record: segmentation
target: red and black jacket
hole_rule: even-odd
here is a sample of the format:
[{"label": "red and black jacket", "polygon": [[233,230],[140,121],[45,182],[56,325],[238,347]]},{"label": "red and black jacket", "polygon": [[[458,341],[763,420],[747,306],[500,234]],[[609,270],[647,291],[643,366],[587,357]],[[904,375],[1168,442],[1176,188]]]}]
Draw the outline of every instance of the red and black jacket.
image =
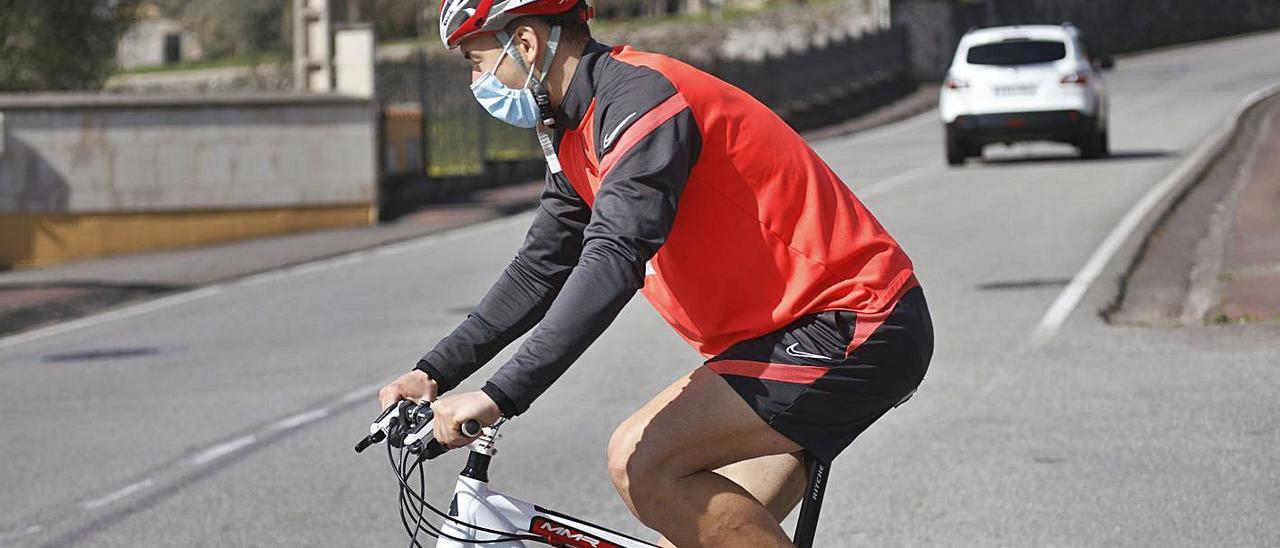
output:
[{"label": "red and black jacket", "polygon": [[769,109],[744,92],[690,66],[665,56],[591,42],[586,48],[559,110],[555,143],[564,174],[549,175],[540,205],[524,244],[495,285],[463,323],[418,364],[447,391],[528,330],[537,327],[515,355],[483,388],[509,417],[524,412],[607,327],[639,289],[668,322],[701,353],[712,357],[735,343],[774,331],[809,313],[839,309],[871,314],[888,309],[903,292],[917,285],[910,260],[894,240],[802,138]]}]

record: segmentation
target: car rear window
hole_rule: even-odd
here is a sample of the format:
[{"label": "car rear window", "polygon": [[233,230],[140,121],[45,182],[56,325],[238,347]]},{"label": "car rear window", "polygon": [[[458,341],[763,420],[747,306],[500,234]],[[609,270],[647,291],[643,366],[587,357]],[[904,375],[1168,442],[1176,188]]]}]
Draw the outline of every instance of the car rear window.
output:
[{"label": "car rear window", "polygon": [[968,64],[987,65],[1021,65],[1051,62],[1062,59],[1066,56],[1066,48],[1064,42],[1047,40],[1018,40],[974,46],[968,50],[967,59]]}]

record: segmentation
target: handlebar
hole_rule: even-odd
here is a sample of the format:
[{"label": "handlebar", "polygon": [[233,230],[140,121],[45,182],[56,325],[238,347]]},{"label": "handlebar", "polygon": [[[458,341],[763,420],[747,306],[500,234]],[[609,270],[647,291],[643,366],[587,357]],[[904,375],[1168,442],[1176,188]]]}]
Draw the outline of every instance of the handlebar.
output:
[{"label": "handlebar", "polygon": [[[393,447],[403,447],[412,453],[419,453],[426,459],[432,459],[450,450],[434,438],[432,424],[434,413],[428,402],[420,404],[405,400],[385,409],[370,426],[370,434],[366,436],[355,445],[355,452],[360,453],[369,447],[385,440]],[[483,425],[475,419],[469,419],[461,425],[461,433],[470,438],[478,437],[482,432]]]}]

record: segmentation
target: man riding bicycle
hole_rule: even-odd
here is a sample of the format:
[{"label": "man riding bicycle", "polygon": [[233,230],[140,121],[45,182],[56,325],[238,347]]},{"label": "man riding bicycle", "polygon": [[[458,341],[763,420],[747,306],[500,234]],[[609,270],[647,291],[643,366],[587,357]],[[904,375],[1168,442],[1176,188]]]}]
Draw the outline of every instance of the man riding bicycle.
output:
[{"label": "man riding bicycle", "polygon": [[[472,92],[489,113],[518,127],[537,128],[548,162],[546,186],[524,244],[476,309],[409,372],[379,392],[383,409],[402,399],[433,400],[436,439],[453,448],[471,442],[459,429],[468,418],[487,424],[523,413],[605,329],[638,290],[708,361],[672,384],[616,428],[607,453],[613,483],[634,515],[676,546],[790,546],[779,523],[800,500],[805,482],[804,453],[828,463],[874,421],[910,396],[922,380],[932,354],[933,334],[926,303],[907,255],[806,142],[768,108],[737,88],[669,57],[594,42],[587,24],[592,12],[583,0],[444,0],[441,10],[440,35],[447,48],[459,48],[472,65]],[[531,328],[532,334],[480,391],[436,398],[465,379]]]}]

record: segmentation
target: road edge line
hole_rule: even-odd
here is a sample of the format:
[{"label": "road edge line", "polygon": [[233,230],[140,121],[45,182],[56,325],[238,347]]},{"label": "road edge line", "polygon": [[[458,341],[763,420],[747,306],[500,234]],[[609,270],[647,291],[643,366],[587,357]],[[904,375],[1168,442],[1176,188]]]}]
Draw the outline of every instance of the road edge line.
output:
[{"label": "road edge line", "polygon": [[1280,91],[1280,83],[1275,83],[1252,92],[1237,103],[1230,115],[1194,150],[1190,156],[1144,194],[1126,213],[1048,308],[1022,348],[1023,352],[1041,349],[1054,338],[1065,321],[1072,314],[1088,291],[1123,246],[1131,240],[1139,227],[1150,223],[1153,218],[1164,214],[1173,199],[1201,177],[1204,171],[1225,149],[1238,131],[1244,114],[1253,106]]},{"label": "road edge line", "polygon": [[396,255],[423,247],[451,241],[470,235],[501,228],[522,218],[526,211],[413,238],[384,243],[347,252],[258,272],[132,304],[104,310],[85,316],[5,336],[0,338],[0,350],[49,337],[148,313],[220,294],[229,289],[258,285],[277,281],[295,276],[320,272],[369,259]]}]

